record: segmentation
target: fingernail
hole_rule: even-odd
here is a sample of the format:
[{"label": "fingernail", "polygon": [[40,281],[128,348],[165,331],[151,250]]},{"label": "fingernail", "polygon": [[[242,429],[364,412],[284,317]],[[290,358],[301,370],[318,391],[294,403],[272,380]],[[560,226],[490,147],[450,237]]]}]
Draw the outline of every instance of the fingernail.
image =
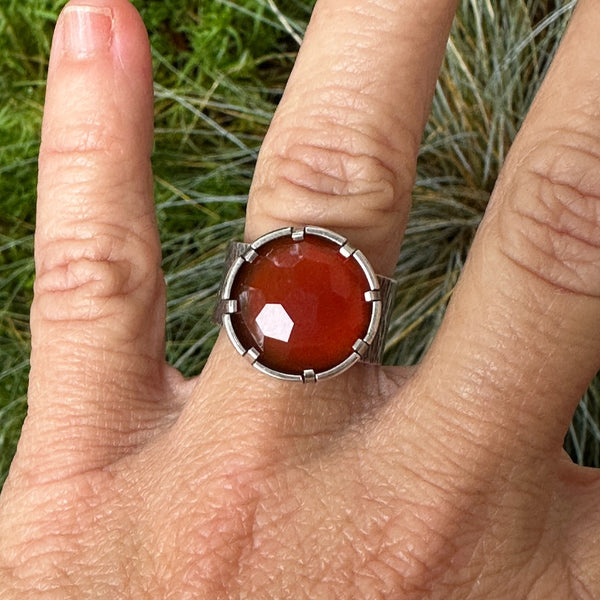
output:
[{"label": "fingernail", "polygon": [[62,13],[63,19],[64,45],[65,50],[71,57],[80,59],[89,58],[106,51],[110,48],[112,40],[113,15],[110,8],[84,5],[71,5],[66,6]]}]

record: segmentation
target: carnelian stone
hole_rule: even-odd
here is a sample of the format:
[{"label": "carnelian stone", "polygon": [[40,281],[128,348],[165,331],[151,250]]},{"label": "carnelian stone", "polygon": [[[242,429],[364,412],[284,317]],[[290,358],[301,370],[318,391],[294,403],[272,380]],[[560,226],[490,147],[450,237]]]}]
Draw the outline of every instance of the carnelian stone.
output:
[{"label": "carnelian stone", "polygon": [[336,243],[315,235],[305,235],[304,240],[296,241],[289,237],[279,238],[265,244],[257,250],[259,256],[251,263],[245,263],[240,267],[233,284],[231,298],[238,301],[238,311],[231,316],[233,329],[246,350],[254,347],[260,354],[258,361],[267,367],[280,372],[301,375],[306,370],[323,372],[337,365],[353,354],[353,346],[357,340],[365,336],[371,319],[372,306],[365,298],[365,293],[371,288],[361,267],[354,258],[342,256]]}]

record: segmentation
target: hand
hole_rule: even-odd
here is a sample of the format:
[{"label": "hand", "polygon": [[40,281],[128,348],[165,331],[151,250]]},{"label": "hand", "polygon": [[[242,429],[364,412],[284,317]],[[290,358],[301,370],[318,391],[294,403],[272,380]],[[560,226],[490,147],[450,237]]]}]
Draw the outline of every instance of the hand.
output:
[{"label": "hand", "polygon": [[[150,56],[144,26],[127,0],[74,0],[60,17],[52,50],[40,161],[36,254],[37,280],[31,319],[33,345],[28,418],[0,504],[0,594],[2,598],[85,599],[291,598],[330,599],[592,599],[600,596],[598,473],[573,466],[561,445],[576,403],[600,365],[600,120],[598,116],[600,6],[591,0],[581,0],[564,43],[507,161],[443,325],[423,363],[415,371],[359,365],[334,380],[304,386],[271,380],[252,369],[221,336],[201,377],[186,382],[164,362],[164,288],[153,208],[150,164],[153,106]],[[418,149],[456,0],[320,0],[295,69],[262,150],[248,206],[247,239],[284,225],[313,224],[335,229],[364,251],[380,274],[392,273],[406,222]]]}]

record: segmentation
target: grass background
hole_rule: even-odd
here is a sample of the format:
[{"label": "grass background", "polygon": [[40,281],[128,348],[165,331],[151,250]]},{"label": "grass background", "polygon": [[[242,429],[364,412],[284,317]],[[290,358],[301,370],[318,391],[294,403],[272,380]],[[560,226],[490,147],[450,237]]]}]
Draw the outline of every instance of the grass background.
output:
[{"label": "grass background", "polygon": [[[156,139],[154,157],[156,205],[163,245],[164,269],[168,285],[167,358],[188,376],[199,372],[217,334],[210,318],[227,241],[241,234],[245,202],[258,150],[290,71],[314,1],[310,0],[136,0],[151,37],[154,63]],[[440,322],[503,160],[560,40],[574,3],[544,0],[461,0],[421,151],[412,215],[396,274],[400,283],[386,356],[389,363],[416,363],[429,345]],[[32,262],[37,158],[47,65],[52,30],[63,1],[39,0],[3,0],[0,10],[0,487],[6,475],[26,411],[29,340],[28,318],[34,275]],[[596,380],[582,399],[564,444],[575,461],[597,467],[600,463],[600,384]]]}]

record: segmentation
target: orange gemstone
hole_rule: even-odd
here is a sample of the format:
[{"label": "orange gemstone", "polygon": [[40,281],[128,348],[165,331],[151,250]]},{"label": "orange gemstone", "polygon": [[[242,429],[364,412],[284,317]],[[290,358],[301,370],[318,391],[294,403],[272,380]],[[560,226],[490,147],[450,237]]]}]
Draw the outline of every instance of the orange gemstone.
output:
[{"label": "orange gemstone", "polygon": [[364,297],[370,287],[366,276],[355,258],[342,256],[336,243],[315,235],[307,235],[299,242],[289,237],[279,238],[267,243],[258,249],[258,257],[240,267],[233,284],[231,298],[237,300],[238,312],[231,315],[232,326],[239,340],[246,349],[255,348],[259,353],[258,361],[268,368],[288,374],[301,375],[308,369],[318,373],[330,370],[353,354],[353,346],[357,340],[365,337],[370,323],[372,306]]}]

